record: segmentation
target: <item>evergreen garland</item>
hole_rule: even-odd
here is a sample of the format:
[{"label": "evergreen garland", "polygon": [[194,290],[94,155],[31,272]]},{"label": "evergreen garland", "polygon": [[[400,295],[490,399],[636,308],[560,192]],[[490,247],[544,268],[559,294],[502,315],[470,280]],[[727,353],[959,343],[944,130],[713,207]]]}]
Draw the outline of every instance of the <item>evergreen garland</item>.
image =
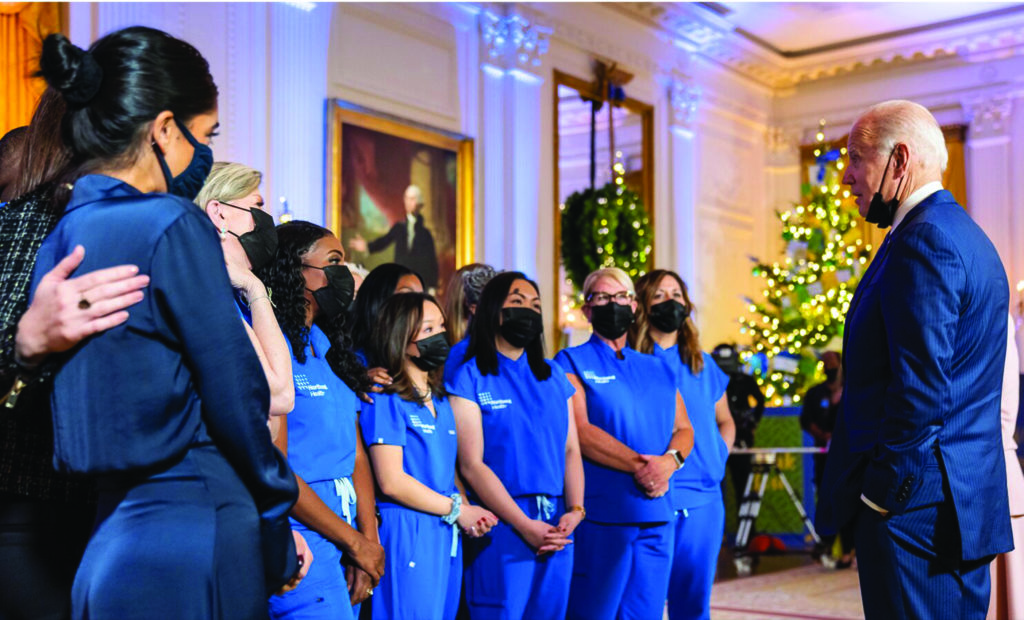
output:
[{"label": "evergreen garland", "polygon": [[622,176],[624,169],[621,163],[616,163],[616,179],[595,190],[588,189],[574,193],[566,200],[561,212],[561,255],[568,279],[578,294],[587,275],[600,268],[620,267],[634,279],[645,274],[649,267],[652,237],[649,218],[639,195],[625,186]]}]

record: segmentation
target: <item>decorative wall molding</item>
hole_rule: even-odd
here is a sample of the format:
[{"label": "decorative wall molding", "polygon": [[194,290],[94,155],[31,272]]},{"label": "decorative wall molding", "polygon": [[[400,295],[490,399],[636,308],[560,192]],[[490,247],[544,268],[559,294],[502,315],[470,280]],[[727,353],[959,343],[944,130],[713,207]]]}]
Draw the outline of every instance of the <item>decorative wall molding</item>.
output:
[{"label": "decorative wall molding", "polygon": [[765,141],[768,158],[768,165],[773,166],[785,166],[792,165],[799,157],[799,148],[804,131],[798,127],[786,126],[767,126],[765,132]]},{"label": "decorative wall molding", "polygon": [[481,37],[487,50],[486,55],[490,62],[500,63],[509,69],[516,66],[525,67],[539,67],[542,62],[541,58],[548,52],[552,28],[541,25],[514,12],[506,7],[506,13],[501,15],[488,11],[481,11],[478,16]]},{"label": "decorative wall molding", "polygon": [[669,89],[669,99],[672,111],[671,122],[674,125],[688,128],[695,122],[702,95],[701,89],[691,80],[673,80]]},{"label": "decorative wall molding", "polygon": [[966,62],[983,62],[993,58],[1024,54],[1024,14],[1004,15],[994,18],[869,43],[799,58],[788,58],[755,44],[735,31],[729,22],[688,3],[617,3],[608,5],[614,10],[662,33],[680,47],[687,49],[763,86],[781,88],[845,75],[891,68],[895,66],[923,64],[938,60],[956,58]]},{"label": "decorative wall molding", "polygon": [[971,98],[964,101],[964,115],[969,127],[969,135],[971,140],[1008,136],[1010,128],[1013,99],[1012,95],[1004,93]]}]

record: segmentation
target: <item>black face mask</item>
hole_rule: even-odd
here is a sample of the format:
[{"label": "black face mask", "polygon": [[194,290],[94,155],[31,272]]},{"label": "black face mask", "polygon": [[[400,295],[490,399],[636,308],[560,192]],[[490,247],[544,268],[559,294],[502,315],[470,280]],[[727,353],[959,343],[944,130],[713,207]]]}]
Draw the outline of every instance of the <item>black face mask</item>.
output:
[{"label": "black face mask", "polygon": [[828,383],[834,383],[838,377],[839,369],[837,368],[829,368],[825,370],[826,379]]},{"label": "black face mask", "polygon": [[429,372],[438,368],[445,364],[448,357],[450,348],[444,332],[442,332],[415,342],[420,353],[419,357],[411,356],[411,360],[422,370]]},{"label": "black face mask", "polygon": [[181,123],[175,120],[175,122],[185,138],[194,147],[194,154],[187,168],[179,176],[172,177],[164,155],[154,141],[152,145],[162,171],[167,189],[167,193],[185,198],[190,201],[194,200],[205,183],[214,163],[214,157],[210,147],[197,141],[188,129]]},{"label": "black face mask", "polygon": [[328,265],[324,267],[315,267],[303,264],[304,267],[323,270],[328,284],[316,290],[307,289],[313,296],[325,319],[332,319],[347,311],[354,297],[355,283],[350,271],[345,265]]},{"label": "black face mask", "polygon": [[501,336],[512,346],[516,348],[524,348],[535,340],[543,332],[543,321],[541,313],[529,308],[521,307],[506,307],[501,310],[502,323],[500,327]]},{"label": "black face mask", "polygon": [[894,147],[889,156],[878,190],[873,196],[865,219],[870,223],[876,224],[880,229],[885,229],[891,226],[900,202],[897,197],[902,186],[903,179],[900,180],[893,198],[887,202],[883,200],[881,192],[892,158],[895,153],[896,147]]},{"label": "black face mask", "polygon": [[238,239],[254,271],[260,269],[271,261],[276,253],[278,242],[277,232],[272,216],[261,209],[240,207],[226,202],[220,201],[223,205],[249,212],[253,219],[254,229],[241,235],[236,234],[232,231],[226,231]]},{"label": "black face mask", "polygon": [[651,325],[663,333],[672,333],[678,330],[689,315],[689,309],[677,300],[669,300],[650,307],[649,314]]},{"label": "black face mask", "polygon": [[591,307],[591,323],[594,329],[599,335],[611,340],[616,340],[625,334],[635,319],[633,311],[629,305],[622,305],[614,302],[610,302],[604,305]]}]

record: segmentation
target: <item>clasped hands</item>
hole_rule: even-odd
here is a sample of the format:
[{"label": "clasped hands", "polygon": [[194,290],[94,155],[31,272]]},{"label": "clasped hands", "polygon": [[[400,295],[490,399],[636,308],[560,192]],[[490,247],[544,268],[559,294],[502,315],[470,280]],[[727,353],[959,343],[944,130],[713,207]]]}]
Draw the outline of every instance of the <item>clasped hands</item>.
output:
[{"label": "clasped hands", "polygon": [[649,498],[656,498],[664,496],[668,492],[671,476],[676,472],[676,463],[674,458],[669,454],[659,455],[639,454],[636,469],[633,475],[635,483]]}]

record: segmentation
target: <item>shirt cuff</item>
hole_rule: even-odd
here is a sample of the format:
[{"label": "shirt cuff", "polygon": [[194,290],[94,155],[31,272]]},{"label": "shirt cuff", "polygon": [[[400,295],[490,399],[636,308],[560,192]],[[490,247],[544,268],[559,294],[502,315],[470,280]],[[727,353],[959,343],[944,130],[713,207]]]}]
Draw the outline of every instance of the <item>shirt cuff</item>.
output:
[{"label": "shirt cuff", "polygon": [[887,515],[888,511],[879,506],[870,500],[862,493],[859,498],[869,507],[879,513],[883,515]]}]

